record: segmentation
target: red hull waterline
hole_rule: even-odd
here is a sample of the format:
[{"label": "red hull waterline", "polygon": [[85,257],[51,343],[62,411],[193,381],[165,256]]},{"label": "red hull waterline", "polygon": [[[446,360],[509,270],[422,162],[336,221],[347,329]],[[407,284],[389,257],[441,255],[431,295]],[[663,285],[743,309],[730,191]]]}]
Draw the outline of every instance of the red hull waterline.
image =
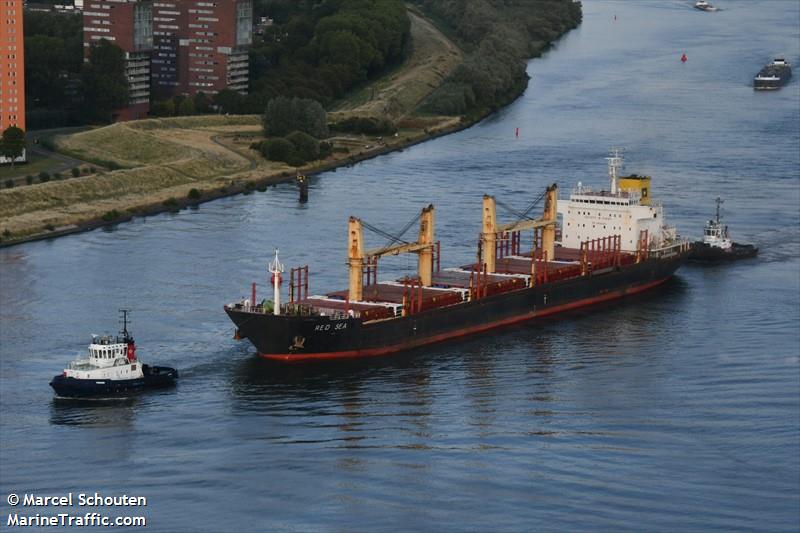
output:
[{"label": "red hull waterline", "polygon": [[530,320],[534,318],[546,316],[566,311],[589,306],[639,293],[655,287],[664,283],[672,277],[671,275],[664,278],[638,286],[607,293],[600,296],[592,297],[526,314],[511,318],[462,329],[409,342],[376,348],[333,352],[329,352],[294,354],[257,354],[262,358],[283,363],[298,363],[328,360],[360,358],[380,356],[398,352],[430,344],[436,343]]}]

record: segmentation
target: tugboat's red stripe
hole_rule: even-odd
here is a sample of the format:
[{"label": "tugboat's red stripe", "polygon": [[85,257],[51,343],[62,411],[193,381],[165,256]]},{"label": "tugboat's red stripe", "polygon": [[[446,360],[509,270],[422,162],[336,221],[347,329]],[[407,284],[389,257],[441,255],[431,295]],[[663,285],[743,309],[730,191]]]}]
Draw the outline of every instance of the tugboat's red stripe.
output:
[{"label": "tugboat's red stripe", "polygon": [[305,362],[337,359],[380,356],[454,338],[461,337],[488,330],[529,320],[538,317],[546,316],[569,310],[585,307],[645,291],[666,282],[671,276],[636,287],[624,289],[585,299],[510,318],[470,327],[389,346],[345,351],[309,353],[281,354],[268,354],[258,353],[261,358],[287,363]]}]

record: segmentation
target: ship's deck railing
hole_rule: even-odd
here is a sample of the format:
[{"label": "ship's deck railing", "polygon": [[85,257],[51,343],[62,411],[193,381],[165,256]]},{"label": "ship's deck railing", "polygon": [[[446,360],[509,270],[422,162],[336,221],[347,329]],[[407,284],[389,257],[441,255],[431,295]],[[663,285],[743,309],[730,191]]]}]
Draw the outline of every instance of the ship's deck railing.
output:
[{"label": "ship's deck railing", "polygon": [[688,251],[691,246],[690,240],[683,238],[679,238],[663,246],[656,248],[651,248],[647,253],[652,257],[666,258],[672,257],[681,253]]},{"label": "ship's deck railing", "polygon": [[325,316],[334,319],[358,318],[361,313],[357,310],[349,310],[349,312],[345,312],[339,309],[327,308],[316,305],[312,305],[297,303],[291,303],[280,306],[282,314],[296,316]]}]

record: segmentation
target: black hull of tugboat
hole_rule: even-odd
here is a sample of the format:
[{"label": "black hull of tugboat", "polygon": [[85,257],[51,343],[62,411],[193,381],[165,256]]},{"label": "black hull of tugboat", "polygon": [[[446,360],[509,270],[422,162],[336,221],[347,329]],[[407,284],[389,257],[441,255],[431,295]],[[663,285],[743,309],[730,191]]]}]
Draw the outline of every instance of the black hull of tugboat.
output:
[{"label": "black hull of tugboat", "polygon": [[428,310],[404,317],[364,323],[358,318],[334,318],[322,316],[278,316],[226,307],[226,312],[237,327],[239,337],[250,340],[263,358],[285,362],[304,362],[342,358],[378,356],[480,332],[568,310],[608,301],[644,291],[667,281],[687,258],[683,251],[670,258],[654,259],[580,277],[494,295],[460,304]]},{"label": "black hull of tugboat", "polygon": [[701,241],[697,241],[693,243],[688,259],[691,262],[703,262],[707,263],[724,262],[755,257],[758,252],[758,248],[751,244],[745,244],[733,243],[731,249],[727,250],[707,245]]},{"label": "black hull of tugboat", "polygon": [[61,375],[55,376],[50,384],[57,396],[67,398],[107,398],[124,396],[146,390],[164,388],[174,386],[178,377],[178,371],[174,368],[144,365],[143,370],[145,374],[142,378],[123,380],[110,380],[78,379]]}]

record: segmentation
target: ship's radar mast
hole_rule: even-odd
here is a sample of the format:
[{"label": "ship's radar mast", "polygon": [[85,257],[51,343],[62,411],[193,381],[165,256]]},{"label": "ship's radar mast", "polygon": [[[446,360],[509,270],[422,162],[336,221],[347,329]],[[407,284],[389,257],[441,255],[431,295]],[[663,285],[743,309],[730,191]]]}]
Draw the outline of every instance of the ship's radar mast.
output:
[{"label": "ship's radar mast", "polygon": [[[273,311],[274,315],[280,315],[280,292],[281,274],[284,270],[284,266],[280,262],[278,256],[278,251],[276,248],[274,260],[269,263],[269,271],[272,275],[272,279],[274,294],[273,303],[274,301]],[[254,301],[252,305],[256,305]]]},{"label": "ship's radar mast", "polygon": [[120,317],[120,322],[122,322],[122,331],[120,332],[123,336],[124,342],[128,342],[132,339],[127,329],[128,321],[128,315],[131,310],[125,309],[119,309]]},{"label": "ship's radar mast", "polygon": [[614,196],[618,193],[617,180],[619,176],[619,173],[622,168],[623,163],[622,148],[613,147],[611,151],[611,157],[607,157],[609,175],[611,182],[611,192]]},{"label": "ship's radar mast", "polygon": [[717,197],[715,201],[716,201],[716,222],[719,226],[720,222],[720,208],[722,203],[724,203],[724,200],[719,197]]}]

